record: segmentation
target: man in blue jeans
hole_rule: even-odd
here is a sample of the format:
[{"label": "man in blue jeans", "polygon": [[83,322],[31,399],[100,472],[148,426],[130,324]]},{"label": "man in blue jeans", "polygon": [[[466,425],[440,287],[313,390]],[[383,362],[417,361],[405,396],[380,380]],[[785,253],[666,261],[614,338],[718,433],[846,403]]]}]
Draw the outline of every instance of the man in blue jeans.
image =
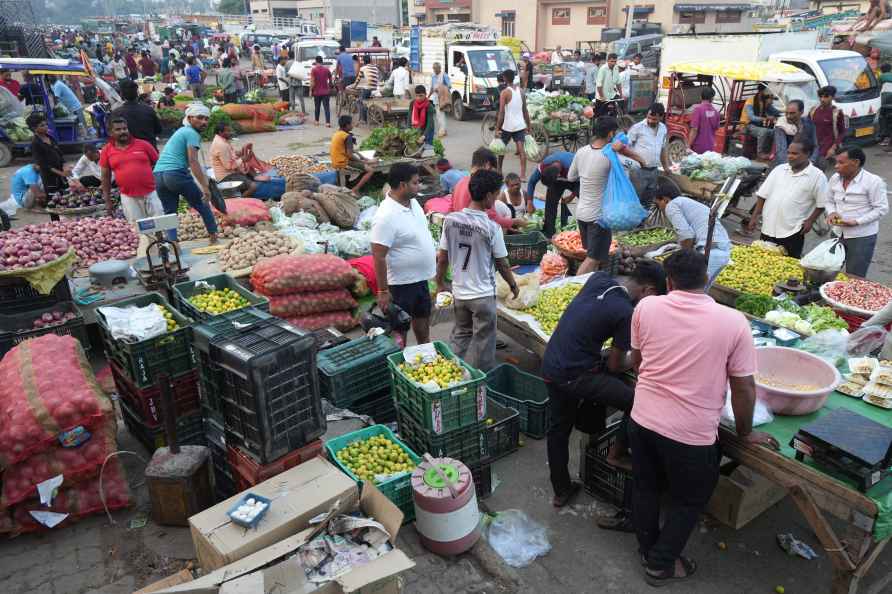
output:
[{"label": "man in blue jeans", "polygon": [[[176,213],[181,196],[199,213],[208,232],[211,245],[217,242],[217,224],[209,204],[210,196],[208,179],[197,159],[201,144],[201,133],[208,125],[210,111],[204,104],[192,103],[186,110],[183,126],[176,131],[164,147],[153,170],[157,192],[166,214]],[[171,240],[176,240],[176,230],[171,230],[168,235]]]}]

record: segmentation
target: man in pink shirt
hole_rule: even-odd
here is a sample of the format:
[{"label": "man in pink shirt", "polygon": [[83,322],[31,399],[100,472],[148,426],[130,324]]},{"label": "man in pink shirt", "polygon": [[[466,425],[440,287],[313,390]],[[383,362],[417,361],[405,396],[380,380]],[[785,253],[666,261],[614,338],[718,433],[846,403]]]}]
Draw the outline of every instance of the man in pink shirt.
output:
[{"label": "man in pink shirt", "polygon": [[[645,297],[634,310],[631,333],[632,361],[639,369],[629,429],[635,484],[633,514],[642,560],[646,561],[646,581],[654,587],[689,577],[696,571],[696,563],[680,554],[711,495],[718,480],[720,456],[717,440],[719,420],[729,382],[737,433],[744,442],[779,448],[778,442],[769,434],[752,430],[755,389],[756,354],[749,325],[743,314],[714,302],[704,291],[707,281],[707,263],[704,255],[687,248],[665,259],[669,295]],[[661,486],[667,487],[670,503],[664,526],[660,528]]]},{"label": "man in pink shirt", "polygon": [[711,87],[706,87],[701,93],[701,102],[693,109],[690,120],[691,129],[688,139],[688,146],[696,153],[700,154],[714,150],[716,132],[720,126],[720,114],[711,103],[716,93]]},{"label": "man in pink shirt", "polygon": [[[473,153],[470,171],[471,175],[478,170],[498,170],[498,158],[490,149],[481,147]],[[453,188],[451,212],[461,212],[470,205],[471,197],[469,189],[470,175],[460,180]],[[515,219],[499,216],[493,207],[485,211],[489,218],[497,223],[506,231],[516,227],[521,227],[526,223],[521,219]]]}]

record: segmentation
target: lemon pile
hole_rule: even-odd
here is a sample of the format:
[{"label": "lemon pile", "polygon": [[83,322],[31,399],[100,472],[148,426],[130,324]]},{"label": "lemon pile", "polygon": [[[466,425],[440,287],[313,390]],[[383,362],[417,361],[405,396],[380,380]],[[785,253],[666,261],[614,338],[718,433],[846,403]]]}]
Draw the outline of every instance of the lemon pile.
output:
[{"label": "lemon pile", "polygon": [[218,289],[194,295],[187,300],[200,310],[213,314],[220,314],[239,309],[251,305],[246,298],[229,288]]},{"label": "lemon pile", "polygon": [[400,364],[400,370],[408,377],[416,382],[424,384],[430,382],[434,382],[441,388],[445,388],[458,382],[463,379],[463,368],[454,360],[450,359],[438,354],[435,360],[429,363],[424,363],[420,362],[420,356],[415,366],[405,363]]},{"label": "lemon pile", "polygon": [[166,322],[167,328],[167,332],[173,331],[179,328],[178,322],[174,319],[172,312],[166,307],[162,305],[156,304],[156,306],[160,309],[163,316]]},{"label": "lemon pile", "polygon": [[569,304],[582,288],[583,284],[575,283],[569,283],[562,286],[543,290],[540,294],[537,303],[524,311],[534,317],[540,325],[545,333],[550,335],[556,327],[560,318]]},{"label": "lemon pile", "polygon": [[383,435],[377,435],[364,440],[355,441],[336,453],[336,457],[340,463],[347,467],[355,476],[364,481],[375,481],[375,475],[389,475],[402,472],[412,471],[415,467],[414,463],[406,452],[400,446]]},{"label": "lemon pile", "polygon": [[719,285],[747,293],[771,296],[776,283],[786,281],[792,278],[803,280],[803,273],[798,259],[782,255],[774,251],[752,246],[733,246],[731,254],[732,263],[725,267],[715,281]]}]

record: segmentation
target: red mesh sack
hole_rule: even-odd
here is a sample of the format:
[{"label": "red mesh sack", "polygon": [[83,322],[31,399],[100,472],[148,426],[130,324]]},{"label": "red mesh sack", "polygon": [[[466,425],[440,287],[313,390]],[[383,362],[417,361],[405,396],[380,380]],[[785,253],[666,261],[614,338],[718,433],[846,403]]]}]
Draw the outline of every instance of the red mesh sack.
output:
[{"label": "red mesh sack", "polygon": [[74,448],[64,448],[60,445],[51,446],[50,448],[6,469],[3,477],[1,506],[8,507],[27,499],[38,498],[36,485],[59,474],[64,474],[64,486],[71,486],[97,475],[102,463],[108,455],[116,451],[116,427],[112,418],[109,423],[94,434],[90,440]]},{"label": "red mesh sack", "polygon": [[112,404],[99,386],[78,340],[72,337],[50,334],[24,341],[7,353],[0,362],[0,466],[8,467],[46,449],[56,442],[60,433],[82,425],[92,431],[104,423],[106,417],[112,413]]},{"label": "red mesh sack", "polygon": [[299,328],[306,330],[317,330],[329,327],[334,327],[341,331],[347,331],[358,325],[358,321],[349,310],[345,310],[302,316],[292,317],[285,319],[291,324]]},{"label": "red mesh sack", "polygon": [[258,199],[250,198],[234,198],[225,200],[227,213],[221,216],[224,224],[247,226],[252,226],[261,221],[271,221],[271,216],[267,207],[264,202]]},{"label": "red mesh sack", "polygon": [[251,282],[255,291],[266,296],[279,295],[301,292],[329,290],[348,287],[355,281],[355,274],[352,267],[345,260],[330,254],[306,254],[304,255],[282,255],[264,259],[255,264],[251,276]]},{"label": "red mesh sack", "polygon": [[334,289],[323,291],[315,291],[274,296],[269,297],[270,305],[270,313],[279,317],[306,316],[312,314],[356,308],[357,303],[347,289]]}]

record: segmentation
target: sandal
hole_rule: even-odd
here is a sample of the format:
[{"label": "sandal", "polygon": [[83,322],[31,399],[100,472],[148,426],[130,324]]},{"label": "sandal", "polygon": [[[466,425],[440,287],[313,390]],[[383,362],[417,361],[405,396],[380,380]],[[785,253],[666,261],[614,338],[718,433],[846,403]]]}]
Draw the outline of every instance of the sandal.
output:
[{"label": "sandal", "polygon": [[565,506],[577,495],[581,488],[581,483],[577,482],[572,482],[568,491],[560,495],[555,494],[552,499],[552,503],[555,508],[561,508]]},{"label": "sandal", "polygon": [[596,523],[599,528],[608,530],[631,533],[636,532],[632,520],[631,515],[627,514],[623,511],[620,511],[612,516],[599,517]]},{"label": "sandal", "polygon": [[696,573],[697,569],[696,561],[680,555],[679,559],[686,573],[682,576],[675,576],[675,564],[669,569],[654,573],[649,569],[645,568],[645,580],[650,586],[659,587],[676,582],[688,579]]}]

